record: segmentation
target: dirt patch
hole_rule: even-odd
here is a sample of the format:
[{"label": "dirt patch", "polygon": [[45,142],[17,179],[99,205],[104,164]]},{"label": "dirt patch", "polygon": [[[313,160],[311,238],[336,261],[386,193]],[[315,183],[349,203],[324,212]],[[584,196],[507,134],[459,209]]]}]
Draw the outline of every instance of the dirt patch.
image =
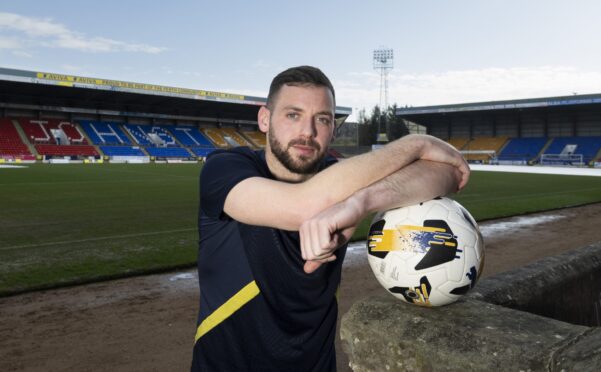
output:
[{"label": "dirt patch", "polygon": [[[89,370],[100,371],[189,371],[198,303],[198,289],[194,271],[188,271],[119,280],[56,290],[38,292],[0,299],[0,370],[7,371]],[[553,255],[601,240],[601,203],[592,205],[482,223],[486,246],[485,276],[512,269],[546,256]],[[365,296],[384,292],[371,273],[364,250],[358,247],[349,250],[343,271],[340,301],[340,313],[344,314],[354,302]],[[338,371],[349,371],[346,357],[338,344]]]}]

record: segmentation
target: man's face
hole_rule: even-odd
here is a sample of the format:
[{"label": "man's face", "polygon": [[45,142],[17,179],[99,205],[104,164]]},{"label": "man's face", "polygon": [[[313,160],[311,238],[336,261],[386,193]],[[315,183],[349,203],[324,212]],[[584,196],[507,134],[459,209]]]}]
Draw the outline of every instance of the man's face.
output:
[{"label": "man's face", "polygon": [[335,124],[334,117],[334,100],[331,92],[327,88],[308,85],[298,86],[292,86],[284,85],[277,94],[270,112],[269,121],[268,138],[270,150],[280,163],[292,173],[301,174],[311,174],[316,173],[332,139]]}]

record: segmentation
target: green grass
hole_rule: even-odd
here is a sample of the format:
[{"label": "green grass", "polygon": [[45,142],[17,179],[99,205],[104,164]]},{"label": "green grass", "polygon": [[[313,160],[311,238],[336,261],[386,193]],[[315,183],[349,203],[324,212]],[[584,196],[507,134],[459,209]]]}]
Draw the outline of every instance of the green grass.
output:
[{"label": "green grass", "polygon": [[[601,202],[601,177],[534,174],[494,172],[472,172],[470,181],[466,188],[459,193],[451,196],[469,210],[477,221],[529,213],[546,210],[586,204],[596,202]],[[353,237],[354,240],[364,240],[370,227],[371,218],[366,218],[357,229]]]},{"label": "green grass", "polygon": [[[160,164],[138,165],[49,165],[38,164],[21,169],[0,169],[0,295],[53,286],[86,282],[128,275],[158,271],[193,265],[196,259],[197,239],[196,225],[198,202],[198,183],[199,165],[174,165]],[[473,172],[470,184],[456,199],[472,212],[476,219],[480,220],[601,201],[601,177],[589,177]],[[355,235],[355,239],[365,239],[370,219],[366,219]]]},{"label": "green grass", "polygon": [[196,258],[199,165],[172,165],[162,164],[140,165],[64,165],[52,166],[39,164],[23,169],[0,169],[0,294],[61,284],[84,282],[136,273],[147,272],[193,264]]}]

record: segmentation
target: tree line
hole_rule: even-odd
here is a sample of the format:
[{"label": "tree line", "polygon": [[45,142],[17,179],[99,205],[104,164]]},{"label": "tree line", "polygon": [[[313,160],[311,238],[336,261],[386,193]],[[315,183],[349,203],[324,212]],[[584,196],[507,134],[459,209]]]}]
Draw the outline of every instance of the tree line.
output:
[{"label": "tree line", "polygon": [[388,141],[392,141],[410,133],[403,119],[399,118],[395,114],[397,107],[396,103],[382,112],[379,106],[376,105],[368,114],[364,108],[358,112],[358,145],[365,146],[378,143],[379,133],[386,133]]}]

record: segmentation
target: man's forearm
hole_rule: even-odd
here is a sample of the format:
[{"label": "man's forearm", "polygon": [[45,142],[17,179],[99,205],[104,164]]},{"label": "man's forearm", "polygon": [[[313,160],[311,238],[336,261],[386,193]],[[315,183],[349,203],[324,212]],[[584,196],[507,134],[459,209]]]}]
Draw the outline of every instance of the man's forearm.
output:
[{"label": "man's forearm", "polygon": [[418,160],[402,169],[359,191],[353,195],[363,206],[365,214],[423,202],[438,196],[443,196],[457,191],[460,177],[459,173],[456,168],[446,164],[422,160]]},{"label": "man's forearm", "polygon": [[318,173],[307,181],[293,184],[260,177],[252,177],[240,182],[229,192],[224,205],[224,212],[236,220],[246,224],[273,227],[288,230],[298,230],[301,225],[329,207],[348,199],[358,191],[365,188],[402,169],[419,159],[429,160],[450,165],[461,173],[462,184],[466,183],[469,176],[469,167],[459,152],[447,143],[430,136],[410,135],[393,142],[382,149],[348,159],[340,162]]},{"label": "man's forearm", "polygon": [[395,141],[380,149],[344,160],[317,174],[302,185],[303,192],[314,197],[318,195],[329,201],[325,207],[332,205],[347,198],[357,191],[380,180],[419,159],[424,145],[423,136],[407,136],[399,140]]},{"label": "man's forearm", "polygon": [[[312,201],[307,205],[308,218],[316,213],[349,197],[358,191],[376,183],[394,174],[420,159],[450,165],[442,169],[456,168],[460,173],[460,188],[465,185],[469,176],[469,167],[459,152],[448,144],[431,136],[417,135],[409,135],[391,143],[382,149],[345,160],[317,174],[301,186],[303,191],[298,194],[304,196],[304,200]],[[418,170],[414,171],[409,170],[407,174],[403,172],[377,187],[386,189],[386,185],[392,186],[396,185],[413,184],[414,178],[421,176]],[[418,185],[412,190],[418,193],[407,193],[406,197],[420,197],[420,190],[423,185]],[[456,187],[452,190],[436,188],[440,194],[458,190]],[[444,181],[436,179],[433,173],[434,181]],[[403,176],[410,173],[412,176]]]},{"label": "man's forearm", "polygon": [[419,160],[367,187],[360,190],[345,200],[326,209],[317,215],[303,223],[299,231],[301,240],[301,251],[304,259],[309,260],[305,265],[305,271],[309,273],[313,271],[323,263],[331,260],[336,249],[342,244],[349,239],[356,225],[370,212],[387,210],[397,207],[411,205],[453,192],[457,190],[461,177],[461,172],[454,167],[443,163]]}]

